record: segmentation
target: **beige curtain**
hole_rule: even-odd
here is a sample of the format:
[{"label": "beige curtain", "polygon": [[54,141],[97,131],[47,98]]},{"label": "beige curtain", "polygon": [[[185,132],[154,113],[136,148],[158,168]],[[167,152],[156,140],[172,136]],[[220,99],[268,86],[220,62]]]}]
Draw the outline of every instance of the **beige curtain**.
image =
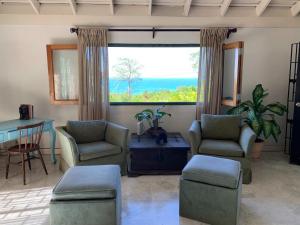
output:
[{"label": "beige curtain", "polygon": [[108,119],[109,102],[108,89],[108,56],[107,29],[103,28],[88,28],[84,27],[82,28],[78,28],[79,73],[79,120],[89,120]]},{"label": "beige curtain", "polygon": [[222,72],[223,68],[222,61],[222,45],[227,36],[228,30],[227,28],[211,28],[207,29],[201,29],[200,34],[200,47],[199,66],[198,83],[198,87],[196,109],[196,118],[199,120],[201,113],[212,114],[219,114],[220,112],[221,101],[222,87]]}]

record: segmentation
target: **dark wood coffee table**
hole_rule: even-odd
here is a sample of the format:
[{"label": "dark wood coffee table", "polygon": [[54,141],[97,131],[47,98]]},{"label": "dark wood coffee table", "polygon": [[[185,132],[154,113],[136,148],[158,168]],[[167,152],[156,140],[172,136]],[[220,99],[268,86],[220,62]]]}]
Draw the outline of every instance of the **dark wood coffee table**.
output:
[{"label": "dark wood coffee table", "polygon": [[156,144],[155,139],[147,135],[139,136],[135,134],[131,134],[131,140],[129,144],[129,151],[130,151],[128,167],[128,176],[148,175],[169,174],[181,174],[182,169],[186,165],[187,161],[187,153],[190,149],[190,145],[186,142],[180,133],[168,133],[168,142],[162,145]]}]

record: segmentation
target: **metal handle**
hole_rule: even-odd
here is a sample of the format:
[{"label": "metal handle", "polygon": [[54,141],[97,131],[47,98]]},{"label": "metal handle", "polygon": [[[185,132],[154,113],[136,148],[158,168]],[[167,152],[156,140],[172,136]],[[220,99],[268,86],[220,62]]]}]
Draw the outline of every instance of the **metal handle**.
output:
[{"label": "metal handle", "polygon": [[300,107],[300,102],[297,102],[296,105],[296,107]]}]

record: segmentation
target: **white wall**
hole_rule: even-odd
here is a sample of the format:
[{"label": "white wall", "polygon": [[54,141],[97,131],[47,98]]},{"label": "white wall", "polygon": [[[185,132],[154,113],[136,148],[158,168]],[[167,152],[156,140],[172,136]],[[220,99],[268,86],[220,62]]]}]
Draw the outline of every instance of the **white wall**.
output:
[{"label": "white wall", "polygon": [[[68,119],[77,119],[77,106],[59,106],[51,105],[49,99],[49,93],[46,50],[46,44],[71,43],[76,43],[76,36],[69,33],[69,26],[14,26],[2,25],[0,30],[0,121],[18,117],[18,106],[22,103],[30,103],[35,105],[35,115],[38,117],[51,118],[55,119],[56,125],[64,124]],[[245,100],[251,96],[251,91],[257,83],[262,83],[270,92],[270,96],[267,101],[279,101],[285,104],[287,93],[290,43],[300,41],[300,28],[240,28],[227,42],[240,40],[245,42],[244,53],[244,62],[242,88],[242,99]],[[152,34],[148,33],[112,33],[110,38],[111,42],[120,43],[198,43],[199,37],[199,33],[157,33],[156,38],[152,40]],[[172,113],[172,117],[165,120],[164,127],[170,131],[180,131],[186,136],[187,130],[195,116],[194,106],[168,106],[166,110]],[[131,131],[135,131],[135,122],[133,115],[145,107],[141,106],[113,106],[111,109],[111,120],[129,127]],[[276,148],[282,148],[282,139]],[[45,141],[45,147],[49,146]]]}]

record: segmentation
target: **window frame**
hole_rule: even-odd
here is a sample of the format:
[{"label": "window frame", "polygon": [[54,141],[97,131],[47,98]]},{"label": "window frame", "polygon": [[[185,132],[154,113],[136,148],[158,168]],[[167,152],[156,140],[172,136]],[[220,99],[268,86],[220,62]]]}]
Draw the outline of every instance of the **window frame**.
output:
[{"label": "window frame", "polygon": [[[176,47],[199,47],[200,49],[200,45],[198,44],[164,44],[146,43],[148,44],[142,43],[139,44],[135,43],[110,43],[109,42],[108,47],[152,47],[171,47],[169,48]],[[110,102],[108,103],[112,106],[122,106],[126,105],[130,106],[147,105],[196,105],[196,102]]]},{"label": "window frame", "polygon": [[47,46],[46,44],[47,57],[48,71],[49,87],[50,103],[54,105],[78,105],[79,103],[79,99],[56,99],[55,87],[54,70],[54,59],[53,52],[56,50],[72,50],[77,51],[78,47],[77,48],[77,44],[48,44]]}]

